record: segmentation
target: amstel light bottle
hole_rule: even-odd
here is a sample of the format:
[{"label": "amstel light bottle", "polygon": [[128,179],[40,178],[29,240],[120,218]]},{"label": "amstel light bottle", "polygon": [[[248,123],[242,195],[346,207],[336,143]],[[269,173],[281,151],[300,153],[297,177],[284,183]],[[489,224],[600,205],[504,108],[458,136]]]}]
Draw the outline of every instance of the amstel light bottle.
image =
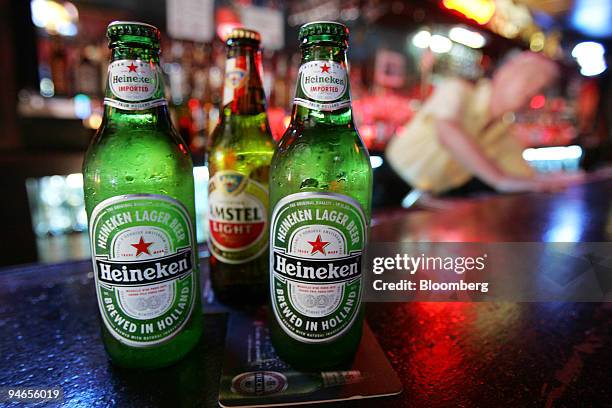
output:
[{"label": "amstel light bottle", "polygon": [[260,37],[257,32],[240,28],[232,31],[227,40],[227,55],[221,119],[211,137],[207,156],[210,175],[209,188],[209,240],[211,280],[216,297],[221,301],[235,305],[261,303],[267,299],[268,245],[268,189],[269,167],[275,147],[267,119],[265,96],[262,83]]},{"label": "amstel light bottle", "polygon": [[152,368],[168,365],[179,359],[192,349],[201,335],[202,325],[198,256],[194,232],[194,189],[192,160],[185,145],[171,124],[164,92],[163,80],[159,65],[159,29],[147,24],[134,22],[113,22],[108,26],[107,35],[112,54],[104,103],[105,108],[103,121],[88,149],[83,166],[85,198],[89,224],[95,286],[102,324],[102,336],[107,352],[116,364],[129,367]]},{"label": "amstel light bottle", "polygon": [[372,172],[368,153],[355,127],[352,116],[346,53],[348,42],[347,26],[333,22],[314,22],[302,26],[299,32],[302,54],[296,89],[291,123],[279,144],[271,165],[270,204],[272,209],[270,247],[271,334],[275,349],[283,359],[297,367],[321,368],[334,366],[352,359],[360,343],[363,318],[362,297],[362,257],[367,240],[371,206]]}]

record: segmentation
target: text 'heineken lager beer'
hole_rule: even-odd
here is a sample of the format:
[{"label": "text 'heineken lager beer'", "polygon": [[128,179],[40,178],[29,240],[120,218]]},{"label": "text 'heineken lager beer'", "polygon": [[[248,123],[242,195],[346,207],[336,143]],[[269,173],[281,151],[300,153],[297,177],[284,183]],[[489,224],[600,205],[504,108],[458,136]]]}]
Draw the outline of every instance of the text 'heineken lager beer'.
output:
[{"label": "text 'heineken lager beer'", "polygon": [[194,231],[194,195],[193,166],[189,152],[171,124],[165,99],[162,75],[159,66],[159,30],[147,24],[134,22],[113,22],[108,26],[107,33],[112,54],[106,91],[104,119],[88,149],[83,167],[86,208],[88,215],[95,285],[102,323],[102,335],[105,346],[113,361],[121,366],[149,368],[167,365],[179,359],[194,347],[202,332],[198,257]]},{"label": "text 'heineken lager beer'", "polygon": [[272,162],[270,188],[271,221],[270,254],[271,326],[272,339],[276,350],[283,359],[297,366],[323,368],[349,360],[354,354],[361,339],[363,312],[361,303],[362,289],[362,258],[367,240],[371,206],[372,174],[368,153],[354,126],[351,108],[346,52],[348,41],[348,27],[336,22],[315,22],[302,26],[299,33],[302,52],[291,123],[279,144]]},{"label": "text 'heineken lager beer'", "polygon": [[268,184],[270,163],[275,147],[267,119],[265,97],[262,83],[260,37],[258,32],[240,28],[232,31],[227,40],[228,51],[225,70],[225,79],[220,122],[212,134],[208,152],[208,165],[211,177],[209,183],[209,240],[211,279],[216,297],[221,301],[235,304],[262,303],[267,298],[268,250]]}]

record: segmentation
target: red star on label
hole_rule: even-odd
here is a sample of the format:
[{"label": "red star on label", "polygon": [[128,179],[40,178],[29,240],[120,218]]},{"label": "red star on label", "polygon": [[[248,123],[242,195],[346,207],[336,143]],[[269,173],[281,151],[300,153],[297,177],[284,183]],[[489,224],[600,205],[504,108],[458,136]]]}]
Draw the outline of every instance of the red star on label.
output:
[{"label": "red star on label", "polygon": [[325,255],[326,255],[325,248],[326,247],[330,244],[330,242],[326,242],[321,240],[321,237],[319,233],[315,241],[308,241],[308,243],[312,246],[311,255],[315,254],[316,252],[320,252]]},{"label": "red star on label", "polygon": [[321,67],[321,73],[329,73],[330,66],[328,66],[325,62]]},{"label": "red star on label", "polygon": [[137,65],[136,67],[132,61],[131,65],[128,66],[129,72],[136,72]]},{"label": "red star on label", "polygon": [[143,238],[141,235],[139,243],[130,245],[137,249],[135,256],[138,256],[143,253],[150,255],[149,248],[150,244],[151,246],[153,242],[145,243]]}]

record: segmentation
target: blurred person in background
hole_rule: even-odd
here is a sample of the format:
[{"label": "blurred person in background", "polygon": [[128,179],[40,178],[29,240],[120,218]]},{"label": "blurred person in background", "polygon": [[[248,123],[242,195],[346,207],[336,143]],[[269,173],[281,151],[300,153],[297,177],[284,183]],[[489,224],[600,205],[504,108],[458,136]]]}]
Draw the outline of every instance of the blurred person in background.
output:
[{"label": "blurred person in background", "polygon": [[522,157],[523,147],[509,132],[510,121],[503,121],[504,115],[513,113],[527,105],[531,98],[553,82],[560,73],[555,63],[543,56],[526,51],[511,59],[494,72],[492,79],[481,79],[475,84],[456,78],[448,78],[439,84],[420,110],[402,132],[392,139],[386,149],[386,157],[395,171],[418,191],[446,196],[463,195],[481,191],[515,192],[557,190],[582,179],[582,175],[574,173],[537,174]]}]

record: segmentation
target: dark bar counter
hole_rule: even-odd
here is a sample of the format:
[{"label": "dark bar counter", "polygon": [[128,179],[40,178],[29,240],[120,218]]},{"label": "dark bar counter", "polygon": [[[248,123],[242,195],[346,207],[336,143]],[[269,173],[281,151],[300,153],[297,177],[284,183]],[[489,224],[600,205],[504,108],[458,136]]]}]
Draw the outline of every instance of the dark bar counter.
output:
[{"label": "dark bar counter", "polygon": [[[383,303],[367,305],[367,320],[404,385],[404,392],[398,397],[346,403],[341,406],[427,407],[566,406],[610,406],[612,399],[612,303],[458,303]],[[65,406],[90,407],[217,406],[218,385],[224,347],[227,314],[214,307],[205,307],[205,332],[200,344],[185,360],[170,368],[147,372],[119,369],[109,364],[99,336],[98,313],[89,261],[49,265],[30,265],[0,270],[0,327],[2,331],[0,386],[63,387]],[[443,210],[381,210],[373,219],[372,241],[471,242],[610,241],[612,237],[612,181],[601,181],[575,187],[561,193],[493,196],[447,202]],[[203,258],[203,274],[207,275],[206,262]]]}]

